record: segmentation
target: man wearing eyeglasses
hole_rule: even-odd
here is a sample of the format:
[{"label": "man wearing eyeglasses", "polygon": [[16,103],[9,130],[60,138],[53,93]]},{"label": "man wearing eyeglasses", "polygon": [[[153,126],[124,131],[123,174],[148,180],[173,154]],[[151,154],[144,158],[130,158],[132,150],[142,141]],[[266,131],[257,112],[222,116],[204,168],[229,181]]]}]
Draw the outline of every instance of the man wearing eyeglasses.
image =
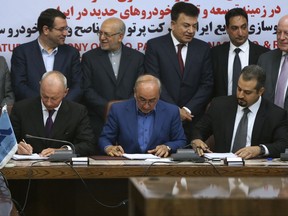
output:
[{"label": "man wearing eyeglasses", "polygon": [[158,78],[151,75],[141,75],[136,81],[134,89],[134,98],[129,100],[112,104],[106,124],[104,125],[102,133],[99,139],[99,145],[102,154],[106,154],[110,156],[122,156],[123,153],[150,153],[162,157],[166,157],[172,153],[176,152],[177,149],[186,145],[186,139],[182,125],[179,111],[177,106],[163,101],[159,100],[161,88],[161,84]]},{"label": "man wearing eyeglasses", "polygon": [[85,103],[88,109],[90,120],[97,138],[99,137],[105,122],[107,110],[109,110],[110,105],[115,101],[124,100],[133,97],[133,86],[138,76],[144,72],[144,55],[138,51],[125,46],[122,42],[125,34],[125,23],[120,19],[112,17],[107,19],[103,22],[97,35],[98,35],[100,46],[83,54],[81,63],[84,79],[83,83]]},{"label": "man wearing eyeglasses", "polygon": [[288,111],[288,96],[287,92],[288,80],[288,14],[279,19],[277,30],[277,41],[278,49],[272,50],[268,52],[263,54],[260,56],[257,64],[261,66],[264,70],[266,74],[265,92],[264,97],[265,98]]},{"label": "man wearing eyeglasses", "polygon": [[65,39],[68,34],[69,28],[67,25],[66,16],[61,12],[55,9],[49,8],[42,12],[38,18],[37,27],[40,35],[36,40],[21,45],[13,50],[11,61],[11,73],[13,88],[17,101],[27,98],[39,96],[40,87],[39,82],[43,74],[48,71],[57,70],[64,74],[67,79],[69,91],[66,99],[78,102],[81,98],[82,94],[81,88],[80,88],[82,76],[80,62],[80,55],[77,49],[65,44]]}]

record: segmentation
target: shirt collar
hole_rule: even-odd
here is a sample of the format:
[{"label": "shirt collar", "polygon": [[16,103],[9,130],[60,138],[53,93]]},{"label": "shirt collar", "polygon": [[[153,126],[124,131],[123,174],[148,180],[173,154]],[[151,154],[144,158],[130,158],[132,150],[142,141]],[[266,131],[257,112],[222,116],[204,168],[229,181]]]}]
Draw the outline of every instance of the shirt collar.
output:
[{"label": "shirt collar", "polygon": [[244,51],[244,53],[248,51],[249,45],[249,43],[248,38],[241,46],[237,47],[230,41],[230,50],[233,51],[236,49],[234,48],[240,48],[243,53]]},{"label": "shirt collar", "polygon": [[[173,31],[170,32],[174,46],[177,47],[178,43],[179,45],[180,43],[175,37],[172,32]],[[187,45],[187,43],[183,43],[185,44],[186,47]]]},{"label": "shirt collar", "polygon": [[[42,111],[47,111],[48,113],[48,110],[43,103],[41,99],[41,103]],[[57,113],[62,103],[62,100],[59,105],[55,108],[54,109]]]},{"label": "shirt collar", "polygon": [[[255,113],[257,113],[261,103],[262,99],[261,95],[259,98],[255,103],[248,107],[250,111],[250,112]],[[243,107],[239,105],[238,106],[238,111],[242,110],[241,111],[246,107]]]},{"label": "shirt collar", "polygon": [[[41,44],[39,40],[39,37],[38,40],[37,39],[40,49],[41,53],[45,53],[49,54],[48,52]],[[51,56],[52,54],[56,55],[58,51],[58,47],[55,47],[51,53],[50,53]]]}]

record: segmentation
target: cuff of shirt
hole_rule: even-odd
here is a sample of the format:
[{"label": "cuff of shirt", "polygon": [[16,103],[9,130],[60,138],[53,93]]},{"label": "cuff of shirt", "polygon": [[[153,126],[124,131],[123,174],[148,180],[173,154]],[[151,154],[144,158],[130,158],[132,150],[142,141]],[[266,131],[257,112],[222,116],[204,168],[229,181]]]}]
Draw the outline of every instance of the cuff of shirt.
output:
[{"label": "cuff of shirt", "polygon": [[186,108],[188,107],[183,107],[181,108],[185,109],[190,115],[191,113],[190,109]]}]

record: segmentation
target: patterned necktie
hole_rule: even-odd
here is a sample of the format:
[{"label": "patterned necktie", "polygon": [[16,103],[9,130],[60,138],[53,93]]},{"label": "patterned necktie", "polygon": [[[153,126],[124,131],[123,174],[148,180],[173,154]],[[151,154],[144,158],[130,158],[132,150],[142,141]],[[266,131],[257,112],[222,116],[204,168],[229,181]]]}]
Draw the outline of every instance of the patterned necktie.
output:
[{"label": "patterned necktie", "polygon": [[283,57],[285,58],[283,62],[279,77],[277,82],[275,94],[275,98],[274,103],[279,106],[283,108],[284,108],[285,99],[286,91],[286,85],[288,77],[288,54],[287,54]]},{"label": "patterned necktie", "polygon": [[184,73],[184,64],[181,51],[182,51],[182,48],[186,45],[181,43],[180,43],[176,46],[178,47],[177,56],[180,68],[181,73],[182,77]]},{"label": "patterned necktie", "polygon": [[238,81],[241,71],[241,62],[239,56],[239,52],[242,50],[239,48],[237,48],[233,51],[235,52],[235,56],[233,64],[233,70],[232,87],[232,95],[236,95],[238,83]]},{"label": "patterned necktie", "polygon": [[52,110],[47,111],[49,112],[49,115],[46,121],[45,128],[45,133],[46,137],[50,137],[53,124],[52,114],[53,115],[55,111],[54,109]]},{"label": "patterned necktie", "polygon": [[233,147],[232,152],[234,153],[240,149],[246,146],[247,135],[248,123],[248,119],[247,114],[251,111],[247,107],[243,109],[243,115],[240,121],[235,135]]}]

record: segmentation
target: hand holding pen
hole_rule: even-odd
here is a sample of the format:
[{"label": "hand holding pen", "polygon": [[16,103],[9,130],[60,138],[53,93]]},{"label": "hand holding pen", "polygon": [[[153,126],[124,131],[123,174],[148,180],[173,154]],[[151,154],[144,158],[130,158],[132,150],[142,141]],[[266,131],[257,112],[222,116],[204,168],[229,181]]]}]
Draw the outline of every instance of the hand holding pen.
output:
[{"label": "hand holding pen", "polygon": [[199,156],[203,156],[205,152],[206,153],[211,153],[213,152],[209,149],[208,145],[201,140],[200,139],[196,139],[192,141],[191,144],[194,150]]},{"label": "hand holding pen", "polygon": [[26,142],[23,138],[22,141],[19,142],[18,147],[17,153],[19,154],[26,155],[31,155],[33,153],[33,149],[31,145],[26,143]]}]

